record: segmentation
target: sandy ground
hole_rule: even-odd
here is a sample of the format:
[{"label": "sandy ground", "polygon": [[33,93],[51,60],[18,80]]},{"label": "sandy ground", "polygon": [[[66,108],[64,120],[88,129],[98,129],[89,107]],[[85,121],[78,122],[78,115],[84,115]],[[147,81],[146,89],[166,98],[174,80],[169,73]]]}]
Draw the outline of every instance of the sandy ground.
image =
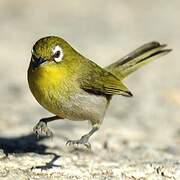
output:
[{"label": "sandy ground", "polygon": [[[14,180],[29,179],[142,179],[180,179],[180,82],[179,78],[180,56],[179,45],[180,29],[180,4],[179,0],[170,1],[166,0],[146,1],[142,0],[134,1],[127,0],[97,1],[70,0],[54,1],[6,0],[0,0],[0,7],[0,124],[0,179]],[[32,129],[39,119],[51,115],[38,104],[32,96],[28,88],[26,74],[31,54],[31,47],[36,40],[47,35],[57,35],[63,37],[84,55],[93,60],[100,65],[104,66],[109,64],[146,42],[156,40],[169,45],[173,50],[170,54],[136,72],[125,81],[134,96],[134,98],[114,97],[100,130],[91,138],[92,152],[83,148],[77,149],[65,146],[65,142],[69,139],[75,139],[80,137],[90,129],[90,125],[85,122],[57,121],[49,124],[55,135],[53,139],[41,138],[37,140],[32,133]]]}]

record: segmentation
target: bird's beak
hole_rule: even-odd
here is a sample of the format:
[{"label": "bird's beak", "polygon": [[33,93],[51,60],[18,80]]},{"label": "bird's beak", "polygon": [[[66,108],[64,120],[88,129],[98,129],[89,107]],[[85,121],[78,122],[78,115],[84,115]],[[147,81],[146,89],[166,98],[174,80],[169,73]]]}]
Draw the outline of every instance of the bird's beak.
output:
[{"label": "bird's beak", "polygon": [[33,55],[31,59],[33,71],[34,70],[37,68],[41,65],[45,63],[46,62],[48,61],[44,59],[40,57],[41,58],[38,58],[34,56]]}]

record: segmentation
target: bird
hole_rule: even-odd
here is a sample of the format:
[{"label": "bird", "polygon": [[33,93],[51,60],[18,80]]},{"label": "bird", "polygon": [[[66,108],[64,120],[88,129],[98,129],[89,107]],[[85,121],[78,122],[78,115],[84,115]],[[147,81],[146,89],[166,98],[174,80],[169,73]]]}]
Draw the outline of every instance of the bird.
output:
[{"label": "bird", "polygon": [[34,133],[38,136],[44,135],[47,136],[52,137],[53,135],[52,131],[48,128],[47,124],[52,121],[65,119],[75,121],[89,121],[92,127],[90,131],[79,139],[75,140],[68,140],[65,145],[82,145],[88,148],[92,148],[89,141],[90,137],[99,129],[103,121],[107,109],[113,96],[116,95],[121,95],[127,97],[132,97],[133,95],[127,87],[122,81],[135,71],[144,65],[155,60],[156,59],[169,53],[172,49],[166,49],[166,44],[161,44],[157,41],[146,43],[127,55],[113,63],[105,67],[101,67],[94,62],[82,55],[66,41],[64,39],[57,36],[48,36],[39,39],[33,46],[31,53],[31,58],[27,74],[27,76],[29,87],[33,95],[40,105],[50,112],[54,114],[54,116],[40,119],[33,129]]}]

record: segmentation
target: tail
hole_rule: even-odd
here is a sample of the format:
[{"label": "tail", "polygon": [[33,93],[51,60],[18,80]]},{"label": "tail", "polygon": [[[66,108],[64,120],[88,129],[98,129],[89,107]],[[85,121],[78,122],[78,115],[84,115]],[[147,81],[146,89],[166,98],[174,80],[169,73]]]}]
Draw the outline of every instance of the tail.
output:
[{"label": "tail", "polygon": [[106,67],[105,69],[109,71],[116,76],[121,80],[125,78],[130,74],[138,69],[142,66],[148,63],[153,61],[158,58],[164,55],[165,55],[171,51],[171,49],[163,49],[167,46],[164,44],[162,45],[158,42],[154,42],[156,41],[145,44],[134,51],[122,58],[116,62]]}]

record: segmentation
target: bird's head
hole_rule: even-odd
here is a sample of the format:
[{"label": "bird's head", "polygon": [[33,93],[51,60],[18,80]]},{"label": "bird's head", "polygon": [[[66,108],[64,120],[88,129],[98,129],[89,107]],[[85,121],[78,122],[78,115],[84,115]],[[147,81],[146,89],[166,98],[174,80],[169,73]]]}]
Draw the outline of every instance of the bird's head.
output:
[{"label": "bird's head", "polygon": [[71,60],[73,56],[75,56],[77,53],[66,41],[61,38],[54,36],[50,36],[39,39],[36,43],[35,43],[32,49],[31,65],[30,63],[30,65],[33,70],[37,69],[40,67],[50,65],[56,65],[56,66],[60,64],[64,61],[67,60]]}]

